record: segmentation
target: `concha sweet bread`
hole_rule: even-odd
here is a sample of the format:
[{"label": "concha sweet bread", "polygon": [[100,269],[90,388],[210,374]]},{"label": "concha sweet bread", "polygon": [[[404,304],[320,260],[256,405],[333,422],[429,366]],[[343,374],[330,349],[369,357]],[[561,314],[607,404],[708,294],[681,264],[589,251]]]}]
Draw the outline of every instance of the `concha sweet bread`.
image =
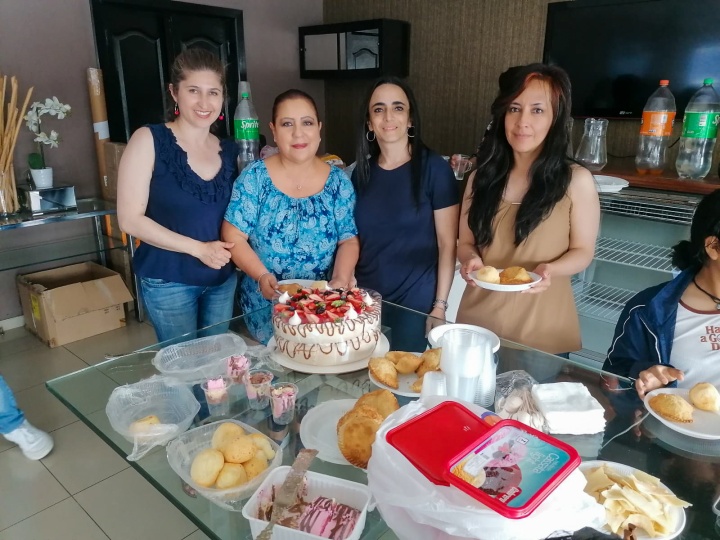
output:
[{"label": "concha sweet bread", "polygon": [[476,272],[476,278],[481,281],[494,284],[499,284],[501,281],[500,274],[496,268],[492,266],[485,266]]},{"label": "concha sweet bread", "polygon": [[695,384],[689,393],[689,397],[691,404],[697,408],[705,411],[714,412],[720,411],[720,394],[715,386],[706,382]]},{"label": "concha sweet bread", "polygon": [[679,395],[665,393],[661,393],[650,398],[649,403],[650,407],[663,417],[671,421],[681,423],[693,423],[693,409],[692,405]]}]

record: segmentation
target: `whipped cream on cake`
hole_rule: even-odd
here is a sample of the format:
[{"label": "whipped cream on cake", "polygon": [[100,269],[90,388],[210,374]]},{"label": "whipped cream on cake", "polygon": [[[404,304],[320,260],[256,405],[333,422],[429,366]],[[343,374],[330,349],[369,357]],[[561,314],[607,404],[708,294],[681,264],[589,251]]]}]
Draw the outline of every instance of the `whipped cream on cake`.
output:
[{"label": "whipped cream on cake", "polygon": [[298,287],[297,291],[288,291],[280,297],[275,305],[272,320],[275,339],[278,350],[295,361],[313,365],[335,365],[354,362],[369,357],[376,346],[380,336],[381,296],[377,292],[356,288],[346,289],[324,289],[308,287]]}]

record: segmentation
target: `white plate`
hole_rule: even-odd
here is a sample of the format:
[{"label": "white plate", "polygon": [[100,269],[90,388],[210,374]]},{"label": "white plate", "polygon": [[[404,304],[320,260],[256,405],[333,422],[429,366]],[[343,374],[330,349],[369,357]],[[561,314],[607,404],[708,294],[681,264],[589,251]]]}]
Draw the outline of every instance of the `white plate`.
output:
[{"label": "white plate", "polygon": [[269,340],[267,347],[272,351],[271,356],[280,365],[287,368],[301,373],[316,374],[339,374],[352,372],[367,369],[369,359],[373,356],[384,356],[390,349],[390,345],[386,336],[381,333],[378,343],[373,351],[367,358],[352,362],[335,365],[311,365],[296,361],[283,354],[277,352],[274,337]]},{"label": "white plate", "polygon": [[613,193],[618,192],[624,188],[629,186],[629,182],[621,178],[604,175],[594,175],[596,182],[596,188],[598,193]]},{"label": "white plate", "polygon": [[[581,471],[606,465],[614,471],[622,475],[632,474],[636,469],[630,466],[615,462],[599,460],[581,462],[579,468]],[[670,540],[678,536],[683,530],[686,524],[686,517],[683,507],[672,506],[672,512],[676,523],[676,527],[674,531],[667,535],[654,537],[654,540]],[[645,530],[637,528],[635,531],[638,540],[642,540],[652,538],[643,531]],[[661,482],[660,485],[672,493],[670,489]]]},{"label": "white plate", "polygon": [[353,399],[339,399],[325,402],[309,410],[302,420],[299,431],[302,444],[305,448],[318,450],[317,458],[327,462],[344,465],[351,465],[343,456],[338,447],[337,434],[337,423],[344,414],[353,408],[357,400]]},{"label": "white plate", "polygon": [[453,329],[463,329],[472,330],[487,336],[491,340],[493,353],[497,352],[501,345],[500,339],[496,334],[489,330],[475,325],[449,323],[433,328],[428,335],[428,340],[432,348],[437,348],[442,346],[440,342],[442,337],[446,331]]},{"label": "white plate", "polygon": [[663,388],[649,392],[644,399],[644,403],[647,410],[662,423],[675,431],[691,437],[710,440],[716,440],[720,439],[720,413],[704,411],[695,408],[693,412],[693,423],[682,423],[674,422],[664,418],[655,411],[649,404],[649,399],[658,394],[662,393],[675,394],[679,395],[689,402],[689,389],[673,388]]},{"label": "white plate", "polygon": [[[526,290],[541,281],[541,276],[533,272],[528,272],[531,277],[532,277],[533,281],[529,283],[514,285],[506,285],[490,283],[478,279],[473,275],[470,276],[479,287],[490,290],[504,292],[510,292]],[[502,272],[504,269],[497,268],[498,272]]]},{"label": "white plate", "polygon": [[[402,374],[398,373],[398,389],[395,389],[382,383],[375,379],[370,371],[368,371],[369,378],[374,385],[382,389],[385,389],[397,395],[407,397],[420,397],[420,393],[413,392],[410,388],[413,383],[419,378],[415,372],[408,374]],[[418,355],[423,353],[411,353]]]}]

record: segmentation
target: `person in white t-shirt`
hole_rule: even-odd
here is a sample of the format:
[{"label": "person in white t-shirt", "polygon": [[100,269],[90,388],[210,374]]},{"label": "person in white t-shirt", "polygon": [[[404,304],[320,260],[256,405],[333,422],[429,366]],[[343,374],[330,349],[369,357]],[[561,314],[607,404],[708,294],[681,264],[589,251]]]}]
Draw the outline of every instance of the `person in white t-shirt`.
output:
[{"label": "person in white t-shirt", "polygon": [[641,291],[627,303],[618,321],[613,340],[603,367],[605,371],[635,379],[635,388],[642,399],[647,392],[666,386],[692,387],[699,382],[708,382],[720,388],[720,189],[702,198],[693,217],[690,240],[681,241],[673,247],[673,264],[682,271],[674,280]]}]

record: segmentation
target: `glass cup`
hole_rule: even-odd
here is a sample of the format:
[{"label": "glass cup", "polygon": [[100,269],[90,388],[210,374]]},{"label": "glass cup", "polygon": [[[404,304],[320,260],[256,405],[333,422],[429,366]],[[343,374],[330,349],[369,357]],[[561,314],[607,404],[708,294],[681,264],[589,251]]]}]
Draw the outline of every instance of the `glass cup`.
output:
[{"label": "glass cup", "polygon": [[445,332],[441,337],[442,350],[440,367],[446,378],[447,395],[469,402],[474,402],[482,373],[483,375],[486,351],[490,350],[490,359],[492,363],[492,351],[489,340],[485,335],[470,329],[452,329]]},{"label": "glass cup", "polygon": [[599,171],[607,164],[606,136],[608,120],[604,119],[586,118],[584,126],[584,132],[574,158],[591,171]]},{"label": "glass cup", "polygon": [[230,400],[228,390],[232,384],[232,380],[228,377],[221,377],[214,379],[210,379],[202,383],[201,387],[205,394],[205,398],[208,406],[208,412],[210,416],[228,416],[230,411]]},{"label": "glass cup", "polygon": [[454,154],[451,161],[456,180],[461,181],[465,174],[472,168],[472,164],[470,161],[470,156],[463,154]]},{"label": "glass cup", "polygon": [[270,394],[271,400],[272,417],[275,422],[280,425],[286,425],[291,423],[295,415],[295,404],[298,393],[298,387],[294,384],[286,382],[279,382],[272,385]]},{"label": "glass cup", "polygon": [[273,377],[272,372],[265,370],[250,370],[246,375],[244,380],[250,408],[254,410],[262,410],[269,406],[270,400],[271,385]]}]

